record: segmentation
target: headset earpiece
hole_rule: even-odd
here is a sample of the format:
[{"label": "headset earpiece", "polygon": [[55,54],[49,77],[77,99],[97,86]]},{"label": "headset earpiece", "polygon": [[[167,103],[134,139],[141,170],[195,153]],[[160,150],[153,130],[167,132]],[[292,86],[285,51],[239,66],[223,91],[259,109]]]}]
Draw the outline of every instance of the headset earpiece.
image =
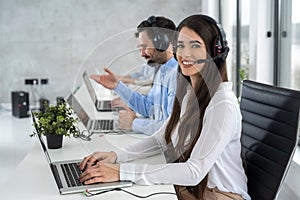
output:
[{"label": "headset earpiece", "polygon": [[156,21],[156,17],[154,16],[150,16],[147,21],[153,29],[153,35],[154,33],[153,42],[154,46],[158,52],[159,51],[162,52],[166,50],[169,46],[170,42],[168,37],[167,34],[160,30],[159,29],[157,26]]},{"label": "headset earpiece", "polygon": [[211,57],[216,58],[215,60],[218,62],[219,61],[225,61],[229,51],[229,47],[227,45],[226,35],[223,29],[222,25],[217,22],[212,18],[208,16],[204,15],[199,15],[199,17],[215,26],[219,34],[219,35],[214,38],[212,47],[211,52],[212,53]]},{"label": "headset earpiece", "polygon": [[222,52],[222,45],[220,39],[220,37],[218,36],[216,36],[213,42],[213,44],[212,51],[211,51],[213,55],[211,56],[214,57],[220,55]]}]

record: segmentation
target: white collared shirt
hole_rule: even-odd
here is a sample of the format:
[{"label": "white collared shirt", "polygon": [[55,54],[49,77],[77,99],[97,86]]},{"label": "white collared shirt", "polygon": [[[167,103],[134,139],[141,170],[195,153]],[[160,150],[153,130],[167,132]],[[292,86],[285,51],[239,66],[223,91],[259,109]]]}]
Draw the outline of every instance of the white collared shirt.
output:
[{"label": "white collared shirt", "polygon": [[[211,100],[205,111],[202,132],[194,147],[190,157],[185,163],[152,164],[148,164],[120,163],[120,176],[121,180],[130,180],[138,184],[148,185],[151,184],[171,184],[189,186],[197,185],[209,172],[208,181],[208,187],[212,188],[216,187],[222,191],[240,194],[246,199],[251,199],[247,193],[247,178],[244,171],[240,154],[241,150],[240,136],[241,134],[241,115],[238,102],[236,97],[232,90],[232,82],[225,82],[220,84],[217,91]],[[165,145],[164,133],[167,122],[163,127],[159,130],[152,137],[131,146],[122,151],[116,151],[118,158],[118,162],[131,160],[155,154],[161,152]],[[177,130],[176,128],[172,138],[173,143],[176,143]]]}]

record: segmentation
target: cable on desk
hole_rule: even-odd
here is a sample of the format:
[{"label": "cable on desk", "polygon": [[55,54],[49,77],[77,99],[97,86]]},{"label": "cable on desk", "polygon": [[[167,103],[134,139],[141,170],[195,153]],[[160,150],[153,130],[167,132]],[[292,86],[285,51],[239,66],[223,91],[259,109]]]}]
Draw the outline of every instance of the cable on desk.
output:
[{"label": "cable on desk", "polygon": [[176,193],[170,192],[160,192],[154,193],[144,196],[138,195],[125,190],[121,188],[113,188],[115,189],[107,190],[95,193],[91,193],[88,189],[84,192],[84,195],[87,197],[91,197],[93,196],[102,194],[107,192],[116,191],[121,191],[129,194],[138,198],[148,198],[155,195],[176,195]]},{"label": "cable on desk", "polygon": [[[79,130],[79,134],[73,137],[75,138],[79,138],[86,141],[90,141],[91,139],[92,134],[93,136],[93,132],[88,131],[90,130],[84,129],[86,130],[82,130],[81,133]],[[88,134],[85,134],[86,133]]]},{"label": "cable on desk", "polygon": [[109,132],[105,131],[101,132],[101,131],[98,132],[90,131],[86,129],[83,130],[76,136],[73,137],[78,138],[79,138],[85,141],[91,141],[91,137],[94,133],[106,135],[117,135],[126,134],[129,132],[123,131],[119,131],[117,132],[113,131]]}]

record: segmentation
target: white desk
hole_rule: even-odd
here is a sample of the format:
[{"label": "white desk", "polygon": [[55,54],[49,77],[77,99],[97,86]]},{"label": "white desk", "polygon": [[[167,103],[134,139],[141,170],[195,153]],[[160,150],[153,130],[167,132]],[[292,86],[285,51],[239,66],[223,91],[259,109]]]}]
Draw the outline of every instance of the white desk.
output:
[{"label": "white desk", "polygon": [[[30,200],[35,199],[52,200],[63,199],[61,200],[74,199],[88,199],[81,193],[64,195],[60,195],[53,176],[37,138],[35,138],[35,142],[31,150],[12,174],[1,186],[1,199],[6,200],[17,200],[21,199]],[[95,151],[108,151],[113,150],[119,147],[123,147],[131,143],[135,142],[144,138],[145,136],[141,134],[121,134],[123,135],[94,134],[91,141],[84,141],[79,139],[64,137],[63,147],[61,149],[53,150],[49,150],[50,155],[52,162],[62,160],[81,159],[85,156]],[[175,192],[173,185],[164,185],[144,186],[135,185],[123,189],[142,196],[158,192]],[[90,198],[95,199],[121,199],[126,200],[139,199],[129,194],[119,191],[113,191]],[[83,103],[82,99],[78,99],[92,116],[101,115],[99,112],[95,111],[95,108],[92,104],[86,91],[82,91],[82,88],[80,96],[84,96]],[[157,164],[165,162],[163,155],[158,155],[145,159],[134,162]],[[177,199],[175,195],[156,195],[147,199],[160,199],[173,200]],[[32,124],[31,118],[26,118],[22,121]],[[78,128],[83,128],[82,123]],[[9,117],[14,121],[14,117]]]},{"label": "white desk", "polygon": [[6,105],[0,104],[4,106],[0,110],[0,131],[1,135],[0,146],[0,164],[1,162],[0,169],[1,169],[0,174],[0,187],[15,170],[22,161],[26,155],[30,150],[32,148],[33,142],[32,138],[29,137],[29,135],[32,131],[32,124],[30,118],[19,118],[12,116],[11,108],[11,104],[4,104]]},{"label": "white desk", "polygon": [[[36,142],[32,150],[18,167],[15,172],[1,188],[1,199],[9,200],[20,199],[41,199],[45,200],[68,199],[85,199],[86,197],[82,193],[65,195],[60,195],[53,176],[45,158],[39,143]],[[139,140],[138,139],[129,135],[106,135],[99,137],[99,135],[94,135],[91,141],[83,141],[79,139],[69,138],[64,138],[63,149],[53,150],[49,150],[52,161],[81,158],[97,149],[100,150],[112,150],[119,145],[123,146],[128,142]],[[144,186],[132,185],[134,186],[125,189],[136,194],[145,195],[157,192],[167,191],[168,192],[174,192],[174,189],[172,185],[166,185]],[[136,199],[132,196],[121,191],[113,191],[115,192],[110,192],[94,197],[94,199],[132,199]],[[164,162],[163,156],[159,155],[138,162],[157,163]],[[148,199],[176,199],[176,195],[156,195]],[[110,141],[114,141],[111,144]]]}]

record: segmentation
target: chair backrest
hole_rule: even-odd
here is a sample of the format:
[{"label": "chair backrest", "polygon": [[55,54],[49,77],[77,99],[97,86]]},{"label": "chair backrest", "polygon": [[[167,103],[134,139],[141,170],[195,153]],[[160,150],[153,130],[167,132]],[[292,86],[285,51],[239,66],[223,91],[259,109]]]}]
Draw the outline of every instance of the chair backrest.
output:
[{"label": "chair backrest", "polygon": [[241,138],[242,148],[242,156],[245,162],[245,168],[248,179],[248,192],[253,200],[267,200],[276,199],[280,188],[292,160],[293,155],[297,146],[298,134],[299,117],[300,95],[300,91],[296,91],[247,80],[243,82],[240,106],[242,114],[242,134]]}]

